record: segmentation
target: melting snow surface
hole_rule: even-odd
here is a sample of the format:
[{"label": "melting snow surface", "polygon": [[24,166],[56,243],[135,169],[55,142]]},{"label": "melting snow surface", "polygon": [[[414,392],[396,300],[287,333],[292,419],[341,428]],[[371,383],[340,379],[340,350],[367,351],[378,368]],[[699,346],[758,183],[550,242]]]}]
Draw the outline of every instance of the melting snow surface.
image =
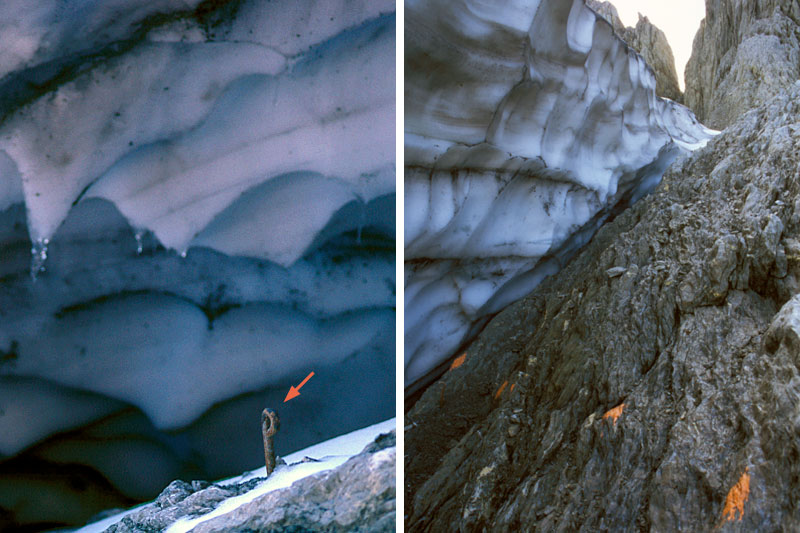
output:
[{"label": "melting snow surface", "polygon": [[492,314],[535,288],[542,278],[558,270],[607,218],[609,207],[635,201],[654,187],[667,167],[680,153],[701,148],[714,133],[703,126],[686,107],[656,96],[654,75],[642,58],[617,38],[609,24],[584,5],[583,0],[534,2],[419,0],[406,7],[405,132],[405,384],[410,387],[442,365],[482,327]]}]

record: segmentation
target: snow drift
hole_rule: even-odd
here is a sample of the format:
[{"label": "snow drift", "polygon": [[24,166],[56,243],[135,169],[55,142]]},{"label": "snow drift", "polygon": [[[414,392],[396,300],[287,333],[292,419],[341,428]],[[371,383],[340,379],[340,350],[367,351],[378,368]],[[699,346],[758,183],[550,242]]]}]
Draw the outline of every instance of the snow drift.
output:
[{"label": "snow drift", "polygon": [[[313,369],[316,373],[299,398],[285,405],[278,450],[296,449],[388,417],[394,412],[394,170],[395,32],[394,3],[351,0],[304,1],[50,1],[30,9],[15,1],[0,5],[0,344],[0,521],[10,516],[12,526],[80,523],[98,510],[152,497],[175,477],[215,478],[241,471],[261,456],[257,422],[261,408],[281,404],[287,391]],[[35,480],[43,468],[54,474],[46,491]],[[55,507],[25,504],[50,498]]]},{"label": "snow drift", "polygon": [[701,147],[713,132],[699,124],[689,109],[655,95],[655,77],[642,58],[616,37],[610,25],[580,1],[493,2],[420,0],[407,3],[406,17],[405,92],[405,377],[409,393],[433,374],[500,309],[531,291],[543,277],[555,273],[608,216],[611,207],[637,200],[657,183],[664,170],[680,152]]}]

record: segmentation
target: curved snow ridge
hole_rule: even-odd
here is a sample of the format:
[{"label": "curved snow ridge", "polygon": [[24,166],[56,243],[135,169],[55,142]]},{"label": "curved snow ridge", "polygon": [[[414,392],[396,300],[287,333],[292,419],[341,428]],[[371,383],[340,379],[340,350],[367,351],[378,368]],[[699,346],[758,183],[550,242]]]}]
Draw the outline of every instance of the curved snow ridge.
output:
[{"label": "curved snow ridge", "polygon": [[10,376],[0,376],[0,404],[2,408],[4,428],[15,428],[0,432],[0,458],[12,456],[33,443],[38,442],[55,433],[76,428],[122,409],[126,404],[81,390],[60,386],[51,382],[35,378]]},{"label": "curved snow ridge", "polygon": [[612,26],[579,0],[566,1],[506,2],[418,0],[406,6],[405,226],[406,287],[405,358],[407,387],[441,365],[477,333],[490,316],[534,288],[547,275],[555,273],[607,218],[612,207],[631,203],[653,189],[670,163],[682,152],[701,148],[715,132],[704,127],[688,108],[655,95],[655,77],[642,58],[615,35]]},{"label": "curved snow ridge", "polygon": [[[231,255],[263,258],[285,267],[291,266],[329,236],[353,230],[357,232],[365,226],[383,230],[387,237],[393,237],[394,224],[386,221],[386,213],[375,208],[390,199],[393,207],[394,192],[366,201],[351,184],[339,179],[327,178],[320,174],[305,172],[286,174],[255,187],[237,199],[221,212],[198,234],[191,241],[190,246],[204,246]],[[339,217],[345,222],[357,222],[356,226],[336,224],[336,215],[348,211],[356,211],[352,217]],[[394,166],[382,169],[386,175],[394,179]],[[304,198],[302,210],[295,202],[297,198]],[[352,204],[352,209],[345,208]]]},{"label": "curved snow ridge", "polygon": [[[313,194],[304,198],[313,219],[306,222],[305,238],[296,240],[294,249],[263,247],[259,256],[287,265],[301,256],[310,239],[327,224],[329,216],[356,197],[366,202],[394,191],[394,72],[394,15],[382,15],[311,47],[289,63],[285,56],[264,45],[245,42],[144,42],[123,55],[103,61],[14,113],[0,127],[0,149],[9,156],[22,183],[32,241],[47,244],[74,204],[83,197],[100,197],[113,201],[134,227],[151,230],[165,246],[184,252],[192,243],[192,239],[246,191],[265,182],[297,171],[319,175]],[[292,228],[289,220],[274,231],[279,232]],[[310,193],[297,183],[297,194]],[[16,189],[5,193],[16,198]]]},{"label": "curved snow ridge", "polygon": [[408,164],[430,167],[453,144],[473,145],[484,142],[513,155],[529,158],[541,157],[548,168],[561,170],[586,187],[614,194],[614,181],[624,169],[636,169],[652,161],[661,146],[674,138],[684,143],[699,142],[709,136],[687,108],[655,96],[655,78],[641,56],[616,37],[610,25],[580,1],[492,5],[491,14],[485,2],[428,0],[413,3],[406,14],[408,29],[406,60],[406,134],[437,141],[438,147],[430,145],[425,153],[412,154]]},{"label": "curved snow ridge", "polygon": [[52,86],[73,78],[90,65],[125,53],[143,41],[158,42],[222,42],[259,44],[289,58],[299,56],[312,46],[374,18],[394,12],[394,2],[387,0],[368,2],[361,0],[293,0],[264,2],[259,0],[42,0],[34,7],[21,0],[7,0],[0,7],[0,119],[20,104],[24,104],[52,90]]},{"label": "curved snow ridge", "polygon": [[[364,205],[354,202],[343,209],[319,235],[325,242],[287,268],[268,261],[227,255],[197,246],[184,259],[158,246],[149,232],[141,237],[139,254],[132,230],[110,201],[94,199],[77,204],[55,236],[45,274],[32,284],[26,275],[29,259],[24,210],[20,205],[1,214],[0,235],[5,251],[0,274],[6,280],[0,299],[3,316],[0,340],[0,385],[6,416],[0,416],[0,454],[13,455],[52,435],[95,421],[122,405],[137,405],[161,428],[174,428],[196,423],[217,406],[250,391],[268,390],[276,396],[294,383],[303,363],[317,368],[318,378],[341,387],[343,377],[324,377],[319,365],[343,368],[342,360],[389,360],[394,346],[395,268],[393,241],[364,229],[360,244],[356,233],[340,234],[359,218],[361,208],[368,222],[395,212],[393,195]],[[50,409],[38,412],[26,431],[13,430],[16,423],[29,417],[46,401],[57,399],[71,410]],[[393,231],[393,215],[383,222]],[[225,355],[226,346],[236,347],[230,356]],[[209,396],[201,394],[207,381]],[[178,394],[166,394],[173,385]]]},{"label": "curved snow ridge", "polygon": [[283,382],[322,359],[326,365],[335,365],[353,354],[363,352],[393,326],[395,313],[389,308],[363,309],[319,320],[287,305],[251,304],[231,309],[216,318],[211,329],[206,315],[192,303],[170,296],[149,293],[129,295],[102,301],[63,313],[47,323],[35,338],[20,338],[19,356],[14,369],[15,376],[34,376],[77,389],[92,392],[138,406],[159,429],[176,429],[190,424],[215,404],[246,391],[255,391]]},{"label": "curved snow ridge", "polygon": [[0,150],[0,181],[0,212],[5,210],[14,204],[24,202],[24,196],[22,188],[22,181],[14,162],[4,151]]}]

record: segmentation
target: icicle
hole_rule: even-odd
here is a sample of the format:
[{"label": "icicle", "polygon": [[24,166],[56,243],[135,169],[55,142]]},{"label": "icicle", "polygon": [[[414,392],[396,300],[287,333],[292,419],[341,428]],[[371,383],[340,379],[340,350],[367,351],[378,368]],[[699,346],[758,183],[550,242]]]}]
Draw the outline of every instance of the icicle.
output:
[{"label": "icicle", "polygon": [[30,272],[32,280],[35,282],[39,274],[45,270],[45,264],[48,254],[49,239],[37,239],[33,244],[31,251],[32,258],[31,259],[31,267]]},{"label": "icicle", "polygon": [[144,230],[136,230],[134,235],[137,245],[137,255],[141,255],[143,252],[143,240]]}]

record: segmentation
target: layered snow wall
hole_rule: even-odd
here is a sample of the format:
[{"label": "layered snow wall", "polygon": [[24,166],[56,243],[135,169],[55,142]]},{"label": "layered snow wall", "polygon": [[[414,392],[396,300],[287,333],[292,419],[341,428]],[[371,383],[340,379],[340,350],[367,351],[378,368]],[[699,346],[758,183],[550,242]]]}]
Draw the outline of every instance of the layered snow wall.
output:
[{"label": "layered snow wall", "polygon": [[[152,497],[175,477],[210,479],[239,472],[263,458],[258,423],[262,407],[278,407],[283,421],[277,451],[295,449],[392,416],[394,407],[395,3],[351,0],[233,1],[48,1],[30,9],[13,0],[0,6],[0,456],[0,524],[76,524],[99,510]],[[313,370],[315,375],[298,398],[282,406],[285,393]],[[38,472],[50,471],[45,483]]]},{"label": "layered snow wall", "polygon": [[406,3],[405,106],[405,378],[408,393],[420,386],[481,329],[492,315],[532,290],[545,276],[555,273],[609,215],[611,208],[635,200],[656,185],[663,171],[680,152],[701,147],[713,132],[699,124],[689,109],[655,95],[655,77],[642,58],[615,36],[611,26],[580,1],[477,1],[419,0]]}]

